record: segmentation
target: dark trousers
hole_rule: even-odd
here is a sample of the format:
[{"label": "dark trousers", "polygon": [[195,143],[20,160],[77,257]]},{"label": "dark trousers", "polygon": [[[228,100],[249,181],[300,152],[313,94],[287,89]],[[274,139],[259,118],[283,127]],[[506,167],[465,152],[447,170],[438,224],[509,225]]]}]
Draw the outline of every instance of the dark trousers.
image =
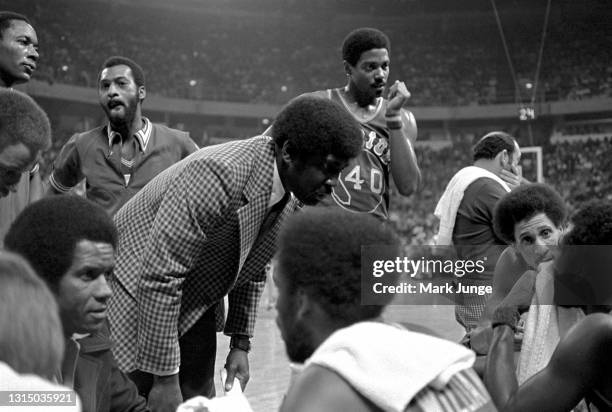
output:
[{"label": "dark trousers", "polygon": [[[179,379],[182,395],[184,400],[200,395],[211,398],[215,396],[214,373],[215,375],[216,339],[215,306],[213,306],[179,339],[180,353],[180,363]],[[137,370],[127,374],[135,383],[141,395],[147,398],[153,383],[153,374]]]}]

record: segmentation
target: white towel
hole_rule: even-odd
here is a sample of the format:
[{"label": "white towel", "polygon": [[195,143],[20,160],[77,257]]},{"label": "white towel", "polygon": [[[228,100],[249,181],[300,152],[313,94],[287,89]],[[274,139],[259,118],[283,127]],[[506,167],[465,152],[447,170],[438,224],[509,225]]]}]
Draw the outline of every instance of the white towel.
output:
[{"label": "white towel", "polygon": [[581,309],[575,308],[565,308],[552,305],[554,292],[553,275],[554,261],[542,263],[536,279],[535,293],[527,317],[517,373],[519,385],[544,368],[548,363],[558,343],[571,327],[585,316]]},{"label": "white towel", "polygon": [[453,177],[448,184],[435,209],[434,214],[440,221],[436,244],[441,246],[452,245],[452,236],[456,218],[457,211],[462,200],[467,187],[476,180],[483,177],[491,178],[497,182],[508,192],[510,192],[510,188],[503,180],[493,173],[487,170],[477,166],[468,166],[458,171]]},{"label": "white towel", "polygon": [[314,364],[333,370],[349,383],[355,390],[385,411],[402,412],[417,393],[428,385],[438,389],[444,388],[453,374],[472,366],[475,359],[475,353],[452,342],[422,334],[408,331],[395,326],[377,322],[361,322],[335,332],[319,346],[312,356],[305,362],[305,367]]},{"label": "white towel", "polygon": [[[239,380],[235,377],[232,390],[228,391],[225,396],[217,397],[210,399],[203,396],[197,396],[190,399],[179,405],[176,412],[253,412],[251,407],[248,401],[242,392]],[[222,374],[222,384],[226,379],[227,374]]]}]

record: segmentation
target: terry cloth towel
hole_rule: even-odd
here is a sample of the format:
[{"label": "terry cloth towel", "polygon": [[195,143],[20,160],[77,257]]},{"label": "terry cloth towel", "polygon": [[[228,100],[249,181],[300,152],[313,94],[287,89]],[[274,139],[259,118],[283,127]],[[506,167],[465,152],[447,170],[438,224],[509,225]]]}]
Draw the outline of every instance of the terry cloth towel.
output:
[{"label": "terry cloth towel", "polygon": [[335,372],[348,382],[355,390],[385,411],[402,412],[417,393],[428,385],[440,390],[444,388],[453,375],[472,366],[475,359],[475,353],[453,342],[406,330],[399,327],[377,322],[361,322],[339,330],[328,337],[305,363],[305,368],[312,364],[323,366]]},{"label": "terry cloth towel", "polygon": [[507,192],[510,192],[510,188],[503,180],[493,173],[480,167],[474,166],[469,166],[462,169],[455,174],[448,184],[435,209],[434,214],[440,221],[436,244],[441,246],[452,245],[452,237],[457,211],[462,200],[467,187],[476,180],[483,177],[487,177],[492,179],[499,183]]},{"label": "terry cloth towel", "polygon": [[552,305],[554,292],[553,277],[554,262],[550,261],[541,265],[540,270],[536,278],[535,291],[527,317],[517,373],[519,386],[547,365],[554,351],[560,340],[573,325],[586,316],[579,308],[565,308]]},{"label": "terry cloth towel", "polygon": [[[248,401],[242,392],[239,380],[235,377],[232,390],[228,391],[225,396],[217,397],[210,399],[203,396],[196,396],[179,405],[176,412],[253,412]],[[222,382],[226,380],[226,375],[222,375]]]}]

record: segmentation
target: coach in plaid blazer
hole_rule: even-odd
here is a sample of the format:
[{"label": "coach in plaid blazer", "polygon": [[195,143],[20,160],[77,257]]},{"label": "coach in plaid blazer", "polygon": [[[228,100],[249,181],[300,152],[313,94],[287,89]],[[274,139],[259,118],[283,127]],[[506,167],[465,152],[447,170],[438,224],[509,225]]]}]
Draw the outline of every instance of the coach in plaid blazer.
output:
[{"label": "coach in plaid blazer", "polygon": [[244,387],[248,379],[248,340],[253,334],[257,306],[265,281],[265,266],[273,256],[277,233],[282,221],[297,208],[297,201],[313,206],[330,193],[339,173],[349,160],[358,154],[363,140],[361,131],[350,115],[334,102],[316,97],[300,97],[289,103],[278,116],[270,137],[262,136],[204,148],[158,175],[121,209],[115,217],[120,239],[113,281],[114,293],[110,308],[111,329],[116,342],[115,355],[121,369],[130,373],[153,408],[175,410],[182,396],[212,395],[216,339],[214,324],[214,309],[227,293],[230,301],[224,333],[232,336],[232,347],[227,358],[228,384],[237,376]]}]

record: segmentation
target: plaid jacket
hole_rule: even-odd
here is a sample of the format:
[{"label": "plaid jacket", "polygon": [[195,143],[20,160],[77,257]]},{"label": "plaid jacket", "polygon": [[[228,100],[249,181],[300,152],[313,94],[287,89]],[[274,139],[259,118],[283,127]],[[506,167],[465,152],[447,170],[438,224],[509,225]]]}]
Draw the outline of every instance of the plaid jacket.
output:
[{"label": "plaid jacket", "polygon": [[265,266],[273,256],[277,234],[282,220],[297,208],[297,200],[291,199],[270,230],[261,237],[258,233],[265,216],[272,189],[274,153],[274,145],[269,137],[258,137],[204,148],[159,174],[115,215],[119,236],[116,265],[112,282],[114,294],[111,300],[109,312],[113,337],[116,342],[115,356],[121,369],[128,372],[136,369],[155,374],[165,374],[178,369],[180,361],[178,340],[200,317],[209,308],[228,294],[229,304],[225,333],[253,334],[257,305],[265,283]]}]

